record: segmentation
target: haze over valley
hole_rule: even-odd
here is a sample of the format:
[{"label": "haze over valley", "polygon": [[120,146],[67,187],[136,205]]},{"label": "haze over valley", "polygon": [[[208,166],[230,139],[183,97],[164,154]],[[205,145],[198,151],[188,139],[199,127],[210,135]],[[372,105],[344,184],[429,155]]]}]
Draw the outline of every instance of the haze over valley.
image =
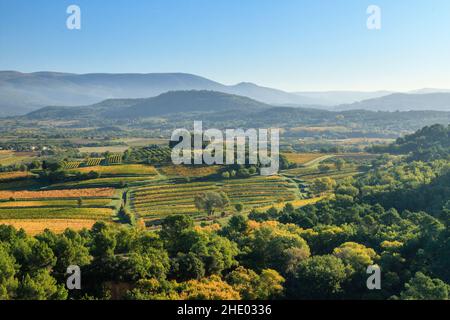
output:
[{"label": "haze over valley", "polygon": [[421,89],[406,93],[395,93],[387,91],[362,92],[354,91],[289,92],[245,82],[234,85],[227,85],[192,74],[180,73],[118,74],[78,74],[51,72],[24,73],[13,71],[0,71],[0,116],[22,115],[40,108],[50,106],[78,106],[95,104],[108,99],[130,99],[154,97],[170,91],[201,90],[209,90],[246,97],[267,104],[279,106],[318,108],[332,110],[339,110],[362,109],[376,111],[380,110],[384,111],[433,110],[450,111],[450,91],[443,89]]}]

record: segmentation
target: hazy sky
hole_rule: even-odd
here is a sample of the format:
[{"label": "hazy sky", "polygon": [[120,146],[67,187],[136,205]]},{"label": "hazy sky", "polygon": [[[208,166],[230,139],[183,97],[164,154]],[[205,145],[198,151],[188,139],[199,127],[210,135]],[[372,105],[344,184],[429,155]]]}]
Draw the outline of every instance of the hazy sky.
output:
[{"label": "hazy sky", "polygon": [[[450,1],[444,0],[203,0],[0,0],[0,70],[16,70],[26,72],[45,70],[81,73],[102,72],[184,72],[197,74],[227,84],[247,81],[291,91],[322,90],[407,90],[425,87],[450,88]],[[382,30],[368,30],[366,9],[373,3],[381,8]],[[67,8],[71,3],[81,7],[81,30],[66,29]]]}]

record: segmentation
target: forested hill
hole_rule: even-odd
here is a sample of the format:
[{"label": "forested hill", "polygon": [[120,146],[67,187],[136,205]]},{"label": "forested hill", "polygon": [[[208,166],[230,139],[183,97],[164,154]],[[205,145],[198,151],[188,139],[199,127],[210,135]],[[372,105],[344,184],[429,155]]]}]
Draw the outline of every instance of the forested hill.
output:
[{"label": "forested hill", "polygon": [[95,118],[102,119],[106,118],[113,119],[155,117],[168,114],[198,112],[227,112],[231,110],[244,112],[265,110],[271,106],[246,97],[212,91],[203,90],[199,91],[195,90],[187,91],[175,91],[162,94],[156,97],[143,99],[109,99],[97,104],[87,106],[75,107],[46,107],[30,113],[24,116],[29,119],[68,119]]},{"label": "forested hill", "polygon": [[419,160],[428,161],[436,159],[448,158],[450,155],[450,125],[446,126],[440,124],[436,124],[431,126],[427,126],[410,135],[404,137],[398,138],[396,142],[388,146],[373,147],[373,151],[378,152],[387,152],[395,154],[410,154],[410,160]]}]

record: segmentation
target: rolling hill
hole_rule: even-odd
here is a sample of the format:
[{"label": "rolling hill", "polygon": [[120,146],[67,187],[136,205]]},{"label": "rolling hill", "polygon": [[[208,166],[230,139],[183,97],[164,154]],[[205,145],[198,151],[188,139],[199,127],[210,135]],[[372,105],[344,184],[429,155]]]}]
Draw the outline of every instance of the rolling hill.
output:
[{"label": "rolling hill", "polygon": [[45,107],[27,114],[25,118],[30,119],[91,119],[95,118],[126,119],[152,117],[170,114],[200,112],[204,113],[213,112],[259,111],[271,108],[272,106],[245,97],[212,91],[200,90],[202,91],[192,90],[188,91],[178,91],[168,92],[155,97],[144,99],[109,99],[97,104],[80,107]]}]

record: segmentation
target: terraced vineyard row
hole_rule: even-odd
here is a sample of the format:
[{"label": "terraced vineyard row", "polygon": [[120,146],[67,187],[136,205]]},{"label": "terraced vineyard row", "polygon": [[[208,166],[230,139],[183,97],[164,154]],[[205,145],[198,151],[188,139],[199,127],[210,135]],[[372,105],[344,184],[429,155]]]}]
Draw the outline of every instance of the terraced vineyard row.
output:
[{"label": "terraced vineyard row", "polygon": [[268,205],[281,202],[292,201],[298,199],[299,193],[296,185],[288,180],[281,177],[256,177],[248,179],[243,179],[229,180],[217,182],[199,182],[174,184],[169,181],[156,182],[142,188],[133,190],[131,194],[131,206],[140,217],[160,217],[172,214],[194,214],[198,212],[194,204],[194,198],[197,194],[208,191],[225,192],[228,196],[232,205],[241,202],[248,208]]},{"label": "terraced vineyard row", "polygon": [[78,168],[82,163],[83,165],[83,161],[79,160],[81,161],[64,161],[62,164],[62,168],[65,169],[73,169]]},{"label": "terraced vineyard row", "polygon": [[26,191],[28,190],[20,191],[0,191],[0,199],[40,199],[61,198],[98,197],[113,197],[115,190],[111,188],[94,188],[90,189],[78,189],[56,190]]},{"label": "terraced vineyard row", "polygon": [[[78,200],[31,200],[26,201],[0,201],[0,208],[18,208],[41,207],[75,207],[79,206]],[[81,207],[108,207],[113,206],[113,200],[106,198],[104,199],[82,199]]]},{"label": "terraced vineyard row", "polygon": [[86,161],[86,165],[89,166],[96,166],[100,165],[103,160],[105,159],[102,158],[90,158]]},{"label": "terraced vineyard row", "polygon": [[63,169],[69,170],[71,169],[75,169],[81,167],[88,167],[97,166],[101,164],[102,162],[107,161],[108,164],[117,164],[121,162],[122,155],[118,155],[120,156],[115,155],[111,155],[106,161],[104,158],[90,158],[83,160],[79,160],[63,161],[61,164]]},{"label": "terraced vineyard row", "polygon": [[106,160],[108,164],[120,164],[122,161],[122,154],[112,154],[108,156]]}]

